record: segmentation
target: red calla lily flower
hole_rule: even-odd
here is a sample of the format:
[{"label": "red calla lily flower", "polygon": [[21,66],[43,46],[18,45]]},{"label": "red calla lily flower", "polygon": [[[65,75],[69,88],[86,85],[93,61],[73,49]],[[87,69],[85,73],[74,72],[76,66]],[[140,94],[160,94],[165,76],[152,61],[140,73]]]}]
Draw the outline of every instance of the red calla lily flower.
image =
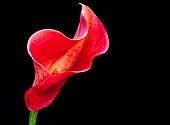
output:
[{"label": "red calla lily flower", "polygon": [[33,61],[34,66],[35,70],[35,78],[32,87],[28,89],[25,93],[25,99],[26,105],[29,110],[33,112],[37,111],[48,106],[55,98],[64,84],[71,75],[89,70],[92,65],[93,58],[97,56],[106,52],[109,45],[109,41],[107,33],[103,25],[94,13],[88,6],[81,4],[82,6],[79,25],[73,39],[67,37],[60,32],[53,29],[43,29],[36,32],[29,38],[27,46],[27,50]]}]

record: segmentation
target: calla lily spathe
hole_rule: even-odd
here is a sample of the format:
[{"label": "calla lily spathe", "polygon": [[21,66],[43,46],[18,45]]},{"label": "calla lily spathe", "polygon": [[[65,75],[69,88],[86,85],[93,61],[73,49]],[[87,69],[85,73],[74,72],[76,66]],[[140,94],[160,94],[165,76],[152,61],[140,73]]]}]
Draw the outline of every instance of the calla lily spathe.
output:
[{"label": "calla lily spathe", "polygon": [[94,13],[87,5],[81,4],[82,8],[80,16],[80,21],[75,35],[72,39],[67,37],[59,31],[52,29],[43,29],[36,32],[29,38],[27,46],[27,50],[33,61],[34,66],[35,70],[35,78],[32,86],[25,93],[25,100],[27,108],[32,112],[37,111],[47,106],[52,103],[55,98],[64,84],[71,75],[89,70],[92,65],[93,58],[99,55],[104,53],[108,50],[109,44],[109,39],[106,30],[101,22]]}]

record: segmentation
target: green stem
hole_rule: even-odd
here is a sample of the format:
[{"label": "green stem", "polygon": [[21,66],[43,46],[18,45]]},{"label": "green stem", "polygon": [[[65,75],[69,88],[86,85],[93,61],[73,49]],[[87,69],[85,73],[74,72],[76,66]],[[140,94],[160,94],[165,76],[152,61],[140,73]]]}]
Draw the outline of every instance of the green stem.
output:
[{"label": "green stem", "polygon": [[30,112],[29,121],[29,125],[36,125],[36,122],[38,111],[34,112]]}]

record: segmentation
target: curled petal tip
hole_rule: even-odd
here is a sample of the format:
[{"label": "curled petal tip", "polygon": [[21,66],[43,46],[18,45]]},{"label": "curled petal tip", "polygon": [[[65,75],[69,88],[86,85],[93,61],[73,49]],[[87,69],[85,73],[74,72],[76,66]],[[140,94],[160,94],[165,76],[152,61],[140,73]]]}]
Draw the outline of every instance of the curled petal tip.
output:
[{"label": "curled petal tip", "polygon": [[78,4],[78,5],[82,5],[83,6],[85,4],[79,3]]}]

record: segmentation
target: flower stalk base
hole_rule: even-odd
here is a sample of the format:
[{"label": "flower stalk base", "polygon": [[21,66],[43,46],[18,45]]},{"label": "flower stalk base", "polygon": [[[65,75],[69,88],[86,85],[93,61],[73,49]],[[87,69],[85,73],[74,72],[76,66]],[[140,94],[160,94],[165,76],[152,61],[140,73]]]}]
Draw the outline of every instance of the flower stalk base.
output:
[{"label": "flower stalk base", "polygon": [[36,125],[36,122],[38,111],[34,112],[30,112],[29,121],[29,125]]}]

